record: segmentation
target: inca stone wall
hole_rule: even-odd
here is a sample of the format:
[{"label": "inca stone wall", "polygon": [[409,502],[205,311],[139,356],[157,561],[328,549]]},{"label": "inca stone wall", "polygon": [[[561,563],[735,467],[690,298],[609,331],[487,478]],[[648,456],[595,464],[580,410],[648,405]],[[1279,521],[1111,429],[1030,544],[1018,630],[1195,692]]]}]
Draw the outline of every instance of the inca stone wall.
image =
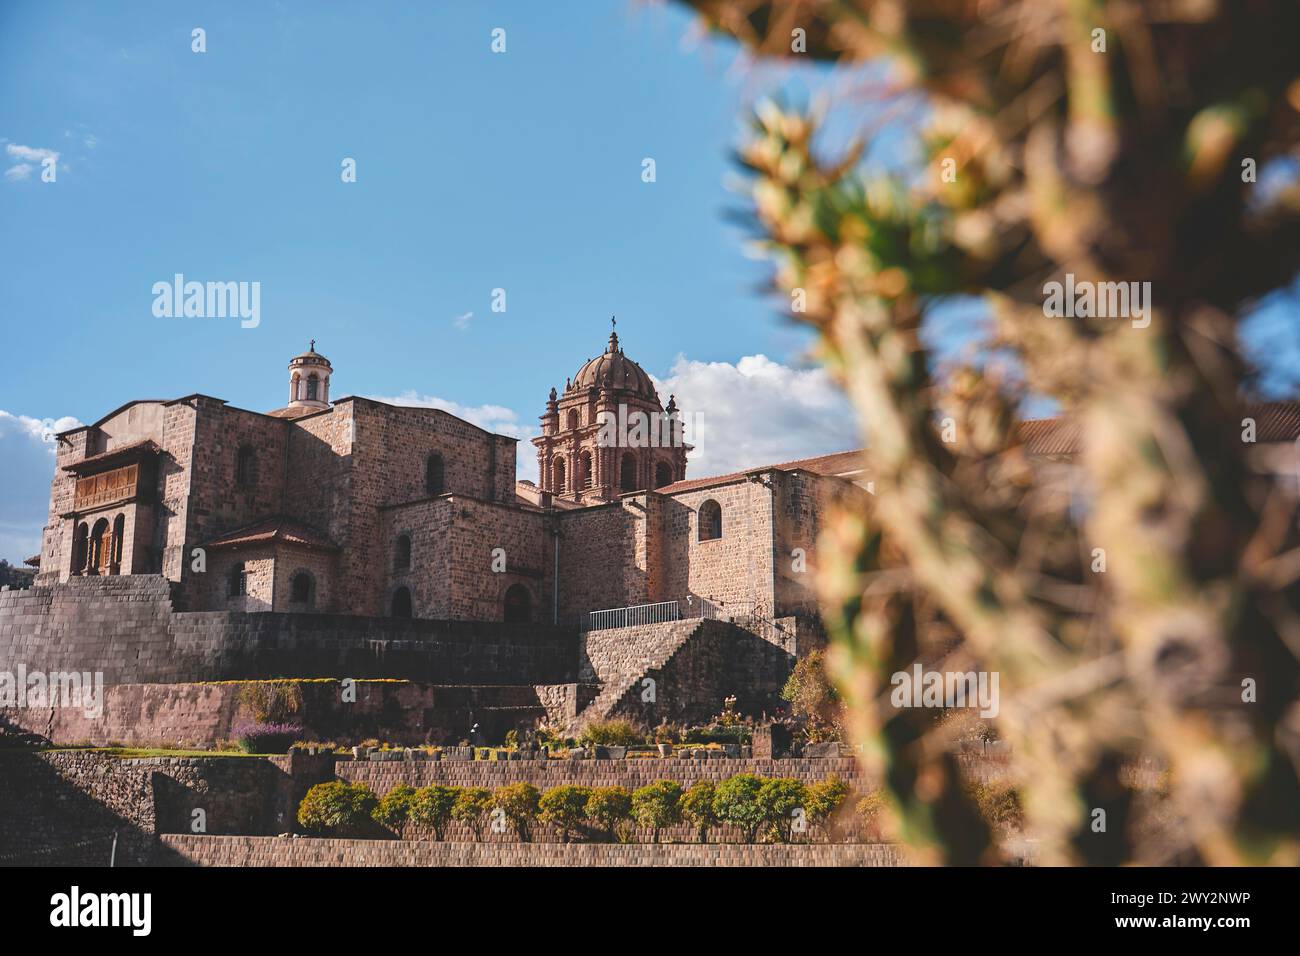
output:
[{"label": "inca stone wall", "polygon": [[203,866],[380,866],[554,866],[587,867],[628,866],[787,867],[829,866],[888,867],[907,865],[900,847],[882,844],[829,844],[773,845],[710,844],[636,845],[570,843],[511,844],[320,839],[291,839],[170,835],[161,838],[172,862]]},{"label": "inca stone wall", "polygon": [[0,670],[13,671],[20,662],[29,670],[102,672],[106,684],[175,683],[199,680],[330,677],[401,678],[439,684],[522,684],[571,682],[575,679],[577,636],[573,629],[474,621],[401,620],[321,614],[206,612],[177,612],[172,609],[169,583],[159,575],[76,578],[59,587],[0,592]]},{"label": "inca stone wall", "polygon": [[298,803],[310,785],[332,777],[331,759],[301,754],[273,758],[229,757],[117,759],[94,752],[0,753],[0,864],[107,865],[115,833],[118,839],[117,864],[122,865],[156,862],[155,833],[190,832],[200,822],[209,834],[275,834],[291,827]]},{"label": "inca stone wall", "polygon": [[[355,682],[355,701],[344,702],[339,680],[298,682],[303,706],[289,719],[303,727],[298,739],[353,744],[372,739],[403,745],[453,745],[469,737],[471,727],[479,725],[480,739],[499,743],[509,730],[530,727],[554,714],[553,720],[565,720],[566,690],[576,685],[435,685],[388,680]],[[255,719],[239,699],[245,681],[213,683],[107,685],[101,714],[93,717],[77,707],[0,708],[0,715],[12,729],[40,736],[60,746],[118,746],[189,749],[213,749],[233,741],[237,724]]]}]

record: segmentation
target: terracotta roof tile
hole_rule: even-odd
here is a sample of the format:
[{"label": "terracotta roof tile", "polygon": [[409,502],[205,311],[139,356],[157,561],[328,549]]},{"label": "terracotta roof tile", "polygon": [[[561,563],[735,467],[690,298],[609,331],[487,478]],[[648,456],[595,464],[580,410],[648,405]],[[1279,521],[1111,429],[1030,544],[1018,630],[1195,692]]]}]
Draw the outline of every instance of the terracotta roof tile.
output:
[{"label": "terracotta roof tile", "polygon": [[[680,481],[657,489],[659,493],[672,494],[743,479],[748,474],[771,469],[788,470],[800,469],[828,476],[847,476],[863,470],[862,448],[772,465],[760,466],[727,474]],[[1082,448],[1081,430],[1078,424],[1062,418],[1029,419],[1020,424],[1021,440],[1030,456],[1070,456],[1079,454]],[[1300,401],[1279,401],[1247,405],[1244,415],[1256,419],[1257,440],[1262,443],[1295,441],[1300,438]]]},{"label": "terracotta roof tile", "polygon": [[63,470],[71,472],[80,471],[88,467],[94,467],[119,458],[135,457],[142,454],[157,453],[162,450],[155,442],[149,439],[144,439],[84,458],[64,466]]},{"label": "terracotta roof tile", "polygon": [[261,543],[285,543],[326,550],[337,550],[338,546],[326,534],[311,526],[288,517],[276,516],[224,534],[207,542],[206,547],[211,549]]}]

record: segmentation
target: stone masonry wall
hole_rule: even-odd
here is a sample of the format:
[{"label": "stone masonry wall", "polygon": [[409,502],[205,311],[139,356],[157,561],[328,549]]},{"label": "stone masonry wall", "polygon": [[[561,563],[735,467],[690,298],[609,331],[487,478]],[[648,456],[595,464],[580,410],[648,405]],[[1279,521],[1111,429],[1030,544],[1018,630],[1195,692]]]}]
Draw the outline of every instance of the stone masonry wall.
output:
[{"label": "stone masonry wall", "polygon": [[[555,700],[554,689],[573,685],[435,685],[397,681],[356,681],[356,702],[344,702],[341,685],[337,680],[298,682],[303,706],[291,719],[302,726],[301,740],[355,744],[370,739],[405,745],[432,744],[453,745],[468,737],[470,728],[478,723],[482,740],[498,743],[520,723],[530,727],[546,717],[549,705],[561,711],[566,701]],[[39,735],[59,746],[121,746],[211,750],[233,740],[235,725],[255,718],[239,700],[246,681],[230,681],[217,683],[129,684],[106,686],[102,714],[93,717],[78,707],[0,708],[0,716],[14,729]]]},{"label": "stone masonry wall", "polygon": [[644,507],[638,508],[636,503],[645,496],[636,496],[618,502],[560,513],[560,621],[575,621],[590,611],[648,603],[659,598],[651,589],[651,568],[647,566],[643,540],[646,533]]},{"label": "stone masonry wall", "polygon": [[607,867],[612,866],[802,867],[815,866],[889,867],[907,865],[902,851],[897,846],[881,844],[822,844],[778,845],[696,844],[648,845],[532,843],[528,844],[452,843],[327,839],[300,839],[167,835],[161,839],[172,861],[201,866],[307,867],[312,866],[529,866]]},{"label": "stone masonry wall", "polygon": [[94,752],[0,752],[0,864],[49,864],[108,865],[114,832],[118,838],[117,865],[156,862],[155,833],[190,832],[198,819],[210,834],[274,834],[290,829],[298,802],[311,784],[331,778],[332,759],[300,754],[276,758],[216,757],[117,758]]},{"label": "stone masonry wall", "polygon": [[504,684],[563,683],[574,680],[578,639],[572,628],[465,621],[403,620],[322,614],[207,612],[174,612],[171,606],[168,582],[159,575],[75,579],[59,587],[0,592],[0,670],[12,670],[21,662],[30,670],[102,671],[106,684],[282,677],[402,678],[433,683]]},{"label": "stone masonry wall", "polygon": [[[760,483],[744,480],[675,494],[665,500],[662,511],[663,560],[665,579],[662,600],[678,600],[685,606],[688,597],[707,599],[727,609],[764,608],[770,617],[773,604],[772,490]],[[719,539],[700,541],[698,531],[698,508],[709,499],[721,505],[723,533]]]}]

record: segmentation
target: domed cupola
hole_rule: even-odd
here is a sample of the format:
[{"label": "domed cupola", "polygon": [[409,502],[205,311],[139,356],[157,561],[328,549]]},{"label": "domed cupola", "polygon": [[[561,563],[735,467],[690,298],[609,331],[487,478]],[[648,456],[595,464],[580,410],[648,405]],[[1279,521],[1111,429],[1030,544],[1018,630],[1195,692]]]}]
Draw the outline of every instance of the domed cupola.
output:
[{"label": "domed cupola", "polygon": [[659,399],[650,377],[637,363],[627,358],[620,347],[616,331],[611,331],[606,350],[601,355],[587,361],[578,371],[566,389],[566,394],[585,390],[593,387],[620,390],[630,395],[658,405]]},{"label": "domed cupola", "polygon": [[670,403],[671,412],[666,413],[648,373],[623,354],[616,330],[612,330],[604,353],[585,362],[559,395],[552,389],[541,417],[541,434],[531,439],[537,449],[540,490],[573,503],[586,504],[617,500],[621,496],[659,488],[685,478],[688,445],[681,439],[681,428],[664,422],[665,416],[677,413],[675,398]]},{"label": "domed cupola", "polygon": [[332,367],[328,359],[314,350],[315,339],[312,339],[308,351],[291,358],[288,368],[290,375],[290,394],[288,408],[310,410],[329,408],[329,383]]}]

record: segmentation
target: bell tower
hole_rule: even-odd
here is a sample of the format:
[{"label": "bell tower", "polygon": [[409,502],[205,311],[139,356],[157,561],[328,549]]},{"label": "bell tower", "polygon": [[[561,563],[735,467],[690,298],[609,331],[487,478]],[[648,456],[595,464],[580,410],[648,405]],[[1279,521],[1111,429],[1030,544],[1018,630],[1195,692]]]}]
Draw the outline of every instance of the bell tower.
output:
[{"label": "bell tower", "polygon": [[603,353],[585,363],[566,384],[562,394],[552,388],[541,420],[542,434],[532,440],[537,450],[541,490],[571,501],[588,504],[617,500],[620,495],[662,487],[685,478],[688,445],[681,441],[681,425],[675,399],[671,398],[665,410],[650,378],[638,364],[625,356],[613,326]]},{"label": "bell tower", "polygon": [[290,388],[288,408],[294,409],[317,410],[329,408],[329,384],[332,367],[328,359],[314,350],[315,339],[310,341],[309,350],[291,359],[288,368],[290,376]]}]

